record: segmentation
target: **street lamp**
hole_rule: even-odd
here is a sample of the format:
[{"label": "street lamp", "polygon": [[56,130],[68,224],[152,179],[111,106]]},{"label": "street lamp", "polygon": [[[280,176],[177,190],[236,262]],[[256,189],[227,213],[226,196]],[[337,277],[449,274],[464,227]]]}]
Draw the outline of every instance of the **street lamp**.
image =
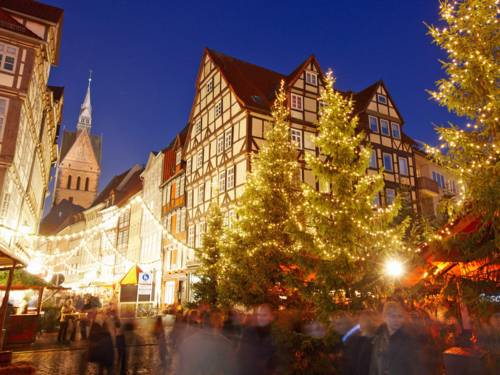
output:
[{"label": "street lamp", "polygon": [[398,260],[394,259],[390,259],[385,262],[384,269],[384,271],[386,275],[394,278],[398,278],[402,276],[403,275],[405,270],[404,267],[403,263]]}]

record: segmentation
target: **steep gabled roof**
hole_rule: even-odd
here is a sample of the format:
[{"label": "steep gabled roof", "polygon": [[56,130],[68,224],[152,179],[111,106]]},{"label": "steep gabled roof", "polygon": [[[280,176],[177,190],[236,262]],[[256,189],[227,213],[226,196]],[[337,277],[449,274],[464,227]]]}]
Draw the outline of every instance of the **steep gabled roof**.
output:
[{"label": "steep gabled roof", "polygon": [[[65,130],[62,137],[61,152],[60,160],[62,161],[69,151],[75,142],[78,136],[78,132],[68,131]],[[92,146],[97,161],[101,166],[102,148],[102,137],[97,135],[89,134]]]},{"label": "steep gabled roof", "polygon": [[357,93],[353,93],[354,107],[353,111],[355,115],[367,109],[370,102],[373,97],[376,93],[381,81],[378,81],[362,90]]},{"label": "steep gabled roof", "polygon": [[118,205],[142,189],[142,182],[140,178],[140,175],[145,168],[141,165],[137,164],[120,174],[113,177],[103,190],[101,191],[92,204],[92,207],[104,202],[109,199],[114,195],[114,199],[112,203]]},{"label": "steep gabled roof", "polygon": [[48,21],[52,23],[58,23],[62,19],[63,15],[63,11],[62,9],[32,0],[0,0],[0,7],[10,10],[14,12],[20,13],[36,18]]},{"label": "steep gabled roof", "polygon": [[8,14],[7,12],[0,8],[0,28],[1,28],[27,36],[34,39],[41,40],[38,36],[31,31]]},{"label": "steep gabled roof", "polygon": [[77,205],[66,199],[64,199],[57,204],[53,206],[47,215],[41,220],[39,232],[42,235],[52,235],[60,231],[65,225],[70,217],[83,211],[84,207]]}]

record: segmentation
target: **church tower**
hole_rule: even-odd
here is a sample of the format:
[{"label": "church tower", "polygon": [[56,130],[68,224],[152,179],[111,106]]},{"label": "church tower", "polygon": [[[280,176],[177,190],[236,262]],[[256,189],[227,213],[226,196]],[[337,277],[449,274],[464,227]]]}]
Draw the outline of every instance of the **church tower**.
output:
[{"label": "church tower", "polygon": [[76,131],[64,131],[62,137],[61,149],[56,174],[53,204],[55,206],[65,199],[76,205],[86,208],[90,207],[96,197],[97,193],[101,168],[101,156],[102,136],[91,135],[92,119],[91,90],[91,77],[89,77],[87,91],[81,107],[76,129]]}]

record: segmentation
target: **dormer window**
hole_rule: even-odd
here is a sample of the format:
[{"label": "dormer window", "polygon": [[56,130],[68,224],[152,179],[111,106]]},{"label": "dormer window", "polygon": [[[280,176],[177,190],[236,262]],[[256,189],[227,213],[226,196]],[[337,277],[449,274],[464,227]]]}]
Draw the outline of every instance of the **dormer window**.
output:
[{"label": "dormer window", "polygon": [[1,69],[6,71],[13,72],[15,67],[15,63],[18,49],[15,47],[0,43],[0,67]]},{"label": "dormer window", "polygon": [[382,104],[387,104],[387,99],[385,95],[378,94],[377,97],[377,101]]},{"label": "dormer window", "polygon": [[291,108],[297,110],[302,110],[303,108],[303,97],[295,94],[291,94]]},{"label": "dormer window", "polygon": [[182,151],[180,148],[178,151],[177,149],[176,156],[176,165],[179,165],[181,163]]},{"label": "dormer window", "polygon": [[316,86],[317,84],[317,74],[313,72],[306,72],[306,83]]},{"label": "dormer window", "polygon": [[213,91],[213,81],[211,78],[207,84],[206,89],[207,93],[209,93]]},{"label": "dormer window", "polygon": [[219,101],[215,106],[215,116],[216,118],[220,116],[222,113],[222,101]]}]

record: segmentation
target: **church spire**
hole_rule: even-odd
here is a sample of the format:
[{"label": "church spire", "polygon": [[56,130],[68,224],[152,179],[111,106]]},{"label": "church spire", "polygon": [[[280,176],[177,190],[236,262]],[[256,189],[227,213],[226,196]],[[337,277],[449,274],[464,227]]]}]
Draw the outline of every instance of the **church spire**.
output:
[{"label": "church spire", "polygon": [[92,111],[91,100],[90,89],[92,78],[92,70],[89,71],[88,85],[86,94],[83,102],[81,106],[80,114],[78,119],[77,128],[80,131],[86,129],[90,132],[90,130],[92,123]]}]

